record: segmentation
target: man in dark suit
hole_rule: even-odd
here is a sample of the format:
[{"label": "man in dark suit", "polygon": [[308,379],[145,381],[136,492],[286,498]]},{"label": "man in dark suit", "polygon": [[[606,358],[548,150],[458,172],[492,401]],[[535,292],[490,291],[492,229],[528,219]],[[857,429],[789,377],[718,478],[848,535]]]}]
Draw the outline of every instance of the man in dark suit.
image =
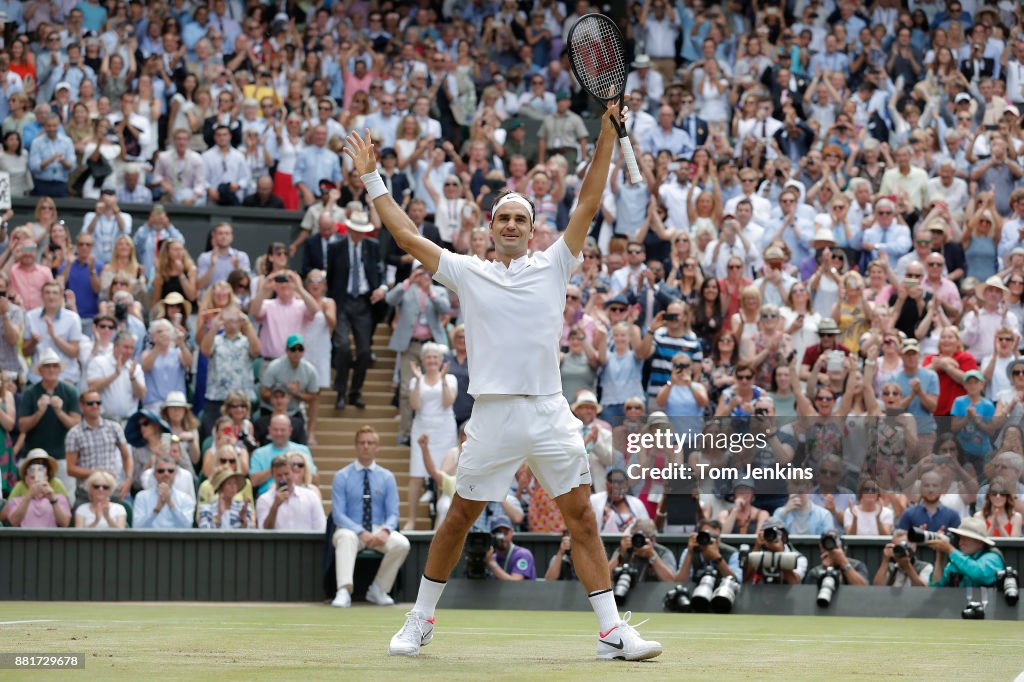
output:
[{"label": "man in dark suit", "polygon": [[681,107],[674,126],[680,128],[688,133],[693,141],[695,147],[700,147],[705,145],[708,137],[708,126],[707,121],[699,117],[694,113],[695,101],[693,94],[684,90],[680,101]]},{"label": "man in dark suit", "polygon": [[400,206],[404,203],[406,194],[411,192],[409,180],[406,174],[397,169],[397,153],[392,147],[385,147],[380,153],[381,176],[391,195]]},{"label": "man in dark suit", "polygon": [[[371,359],[371,343],[375,320],[373,306],[383,300],[386,292],[378,241],[364,236],[374,230],[365,211],[352,211],[347,220],[348,235],[328,246],[327,272],[328,294],[337,304],[337,323],[332,339],[337,397],[336,409],[344,409],[347,397],[349,403],[360,409],[366,408],[360,394]],[[353,363],[350,333],[355,341],[355,358]],[[351,385],[349,381],[350,369],[352,373]]]},{"label": "man in dark suit", "polygon": [[318,218],[318,233],[304,240],[302,250],[302,261],[300,273],[303,278],[312,270],[317,269],[326,270],[329,259],[329,247],[340,239],[337,230],[337,224],[332,213],[326,211]]},{"label": "man in dark suit", "polygon": [[[396,283],[404,281],[410,275],[413,258],[397,246],[389,232],[382,230],[380,246],[384,265],[396,267]],[[417,227],[421,235],[438,245],[442,245],[439,231],[434,224],[426,221],[426,205],[421,199],[413,199],[409,204],[407,211],[408,216]]]},{"label": "man in dark suit", "polygon": [[971,53],[967,59],[962,60],[960,68],[961,72],[969,82],[977,82],[984,78],[992,78],[995,72],[995,59],[984,57],[985,49],[985,44],[978,42],[972,44]]}]

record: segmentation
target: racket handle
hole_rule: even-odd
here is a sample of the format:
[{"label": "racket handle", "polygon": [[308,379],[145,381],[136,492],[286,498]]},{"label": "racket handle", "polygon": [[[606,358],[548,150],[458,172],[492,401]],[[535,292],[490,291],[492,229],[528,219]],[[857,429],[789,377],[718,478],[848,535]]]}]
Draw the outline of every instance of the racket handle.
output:
[{"label": "racket handle", "polygon": [[636,160],[631,142],[628,136],[622,136],[619,141],[625,164],[629,175],[630,183],[635,185],[641,183],[643,179]]}]

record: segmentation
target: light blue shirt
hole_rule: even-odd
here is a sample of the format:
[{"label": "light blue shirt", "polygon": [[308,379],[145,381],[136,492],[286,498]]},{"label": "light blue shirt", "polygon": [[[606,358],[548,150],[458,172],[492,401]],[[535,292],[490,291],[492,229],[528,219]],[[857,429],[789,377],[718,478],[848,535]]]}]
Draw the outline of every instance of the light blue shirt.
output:
[{"label": "light blue shirt", "polygon": [[368,469],[369,475],[372,517],[372,525],[387,528],[392,531],[397,530],[399,515],[399,498],[395,477],[391,472],[374,463],[368,468],[363,466],[358,462],[353,462],[335,474],[332,485],[332,516],[337,526],[359,534],[365,530],[362,524],[363,513],[364,471]]},{"label": "light blue shirt", "polygon": [[[256,473],[269,470],[273,459],[278,456],[293,451],[301,453],[306,459],[312,473],[316,474],[317,470],[310,451],[307,446],[289,441],[284,448],[277,448],[272,442],[255,450],[250,459],[250,472]],[[267,490],[273,482],[273,478],[269,477],[257,490],[260,495]]]},{"label": "light blue shirt", "polygon": [[296,184],[301,183],[315,196],[320,196],[319,184],[321,180],[329,180],[340,186],[343,178],[338,155],[326,148],[313,146],[308,146],[301,151],[297,157],[294,172],[294,177]]},{"label": "light blue shirt", "polygon": [[[938,397],[939,391],[939,381],[937,375],[933,370],[926,368],[918,368],[915,374],[908,375],[904,372],[898,372],[893,379],[901,388],[904,396],[909,396],[911,392],[909,384],[910,380],[916,377],[920,380],[922,392]],[[918,434],[934,434],[937,430],[937,425],[934,416],[923,408],[919,396],[915,396],[906,411],[913,416],[917,424]]]},{"label": "light blue shirt", "polygon": [[659,125],[650,130],[642,144],[642,152],[656,154],[663,149],[669,150],[675,156],[689,157],[693,151],[693,141],[688,133],[681,129],[673,127],[666,133]]},{"label": "light blue shirt", "polygon": [[195,501],[184,493],[172,487],[171,492],[174,506],[165,505],[158,513],[153,514],[158,501],[158,489],[154,488],[143,490],[135,498],[133,509],[133,528],[168,529],[185,529],[192,528],[195,508]]},{"label": "light blue shirt", "polygon": [[398,127],[402,117],[397,114],[386,116],[378,111],[366,116],[364,126],[374,132],[381,135],[381,147],[394,147]]},{"label": "light blue shirt", "polygon": [[56,154],[61,154],[63,158],[71,163],[73,168],[76,161],[74,146],[70,138],[58,132],[56,138],[52,139],[44,134],[36,138],[30,152],[28,165],[34,179],[48,181],[67,182],[70,170],[63,165],[59,159],[42,168],[42,163],[47,159]]},{"label": "light blue shirt", "polygon": [[[730,569],[737,578],[738,579],[742,579],[742,572],[739,563],[739,552],[734,552],[727,558],[727,564]],[[688,548],[684,548],[679,558],[679,565],[681,568],[688,554]],[[693,568],[693,564],[691,564],[691,573]]]},{"label": "light blue shirt", "polygon": [[800,511],[795,510],[783,513],[784,507],[780,507],[775,510],[773,517],[782,521],[791,534],[798,534],[819,535],[827,531],[834,530],[836,526],[834,517],[825,508],[815,505],[808,500],[811,509]]},{"label": "light blue shirt", "polygon": [[[887,230],[876,224],[862,232],[853,232],[850,245],[853,249],[861,249],[863,243],[876,244],[881,249],[886,251],[890,262],[895,262],[901,257],[910,251],[912,247],[911,233],[907,226],[893,222]],[[868,252],[869,261],[874,261],[877,257],[877,251]]]}]

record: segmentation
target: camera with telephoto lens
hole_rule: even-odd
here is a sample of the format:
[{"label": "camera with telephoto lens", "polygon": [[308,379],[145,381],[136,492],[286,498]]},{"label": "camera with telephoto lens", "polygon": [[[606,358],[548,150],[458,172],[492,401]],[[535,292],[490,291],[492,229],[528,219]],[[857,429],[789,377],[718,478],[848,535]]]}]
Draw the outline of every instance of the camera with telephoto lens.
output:
[{"label": "camera with telephoto lens", "polygon": [[629,564],[625,564],[615,569],[613,578],[614,580],[613,594],[616,602],[619,606],[623,604],[637,577],[638,571]]},{"label": "camera with telephoto lens", "polygon": [[842,545],[838,532],[834,530],[823,532],[820,538],[820,544],[823,549],[827,551],[831,551],[836,549],[840,549]]},{"label": "camera with telephoto lens", "polygon": [[827,608],[830,604],[834,595],[838,590],[841,583],[841,573],[835,566],[829,566],[823,571],[818,580],[818,591],[816,599],[818,607],[823,608]]},{"label": "camera with telephoto lens", "polygon": [[998,589],[1003,593],[1004,598],[1008,605],[1013,606],[1017,604],[1019,597],[1018,572],[1012,567],[1008,566],[997,574],[997,583]]},{"label": "camera with telephoto lens", "polygon": [[755,571],[776,570],[795,570],[797,566],[798,560],[801,555],[797,552],[780,552],[759,551],[755,552],[751,552],[747,555],[745,565]]},{"label": "camera with telephoto lens", "polygon": [[912,527],[908,529],[907,536],[909,541],[917,543],[926,543],[930,541],[943,539],[942,534],[918,528]]},{"label": "camera with telephoto lens", "polygon": [[486,555],[493,539],[490,533],[484,532],[470,532],[467,537],[465,545],[465,562],[466,578],[471,579],[487,579]]},{"label": "camera with telephoto lens", "polygon": [[648,540],[645,534],[641,532],[634,532],[631,537],[631,546],[633,550],[641,549],[646,546]]},{"label": "camera with telephoto lens", "polygon": [[720,581],[712,596],[711,603],[711,608],[713,612],[721,614],[730,613],[734,605],[736,598],[740,591],[741,586],[737,579],[733,576],[725,576]]},{"label": "camera with telephoto lens", "polygon": [[703,530],[697,532],[696,539],[696,544],[701,547],[711,546],[713,540],[710,533],[707,531]]},{"label": "camera with telephoto lens", "polygon": [[693,611],[698,612],[705,613],[710,611],[710,605],[719,576],[718,572],[712,567],[707,567],[698,574],[696,579],[697,585],[694,589],[691,596],[691,603]]},{"label": "camera with telephoto lens", "polygon": [[687,613],[691,611],[691,604],[688,587],[677,585],[668,591],[663,600],[664,608],[668,611],[682,613]]},{"label": "camera with telephoto lens", "polygon": [[770,526],[763,528],[762,535],[765,543],[773,543],[781,539],[781,531],[777,528]]},{"label": "camera with telephoto lens", "polygon": [[984,605],[980,602],[974,601],[969,601],[961,612],[961,618],[971,620],[981,620],[985,619]]}]

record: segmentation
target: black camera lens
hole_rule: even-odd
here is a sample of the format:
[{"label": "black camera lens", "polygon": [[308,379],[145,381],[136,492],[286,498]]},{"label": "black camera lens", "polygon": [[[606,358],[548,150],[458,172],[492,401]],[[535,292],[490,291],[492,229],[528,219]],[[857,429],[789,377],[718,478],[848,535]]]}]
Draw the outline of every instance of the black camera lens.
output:
[{"label": "black camera lens", "polygon": [[820,539],[820,543],[823,549],[830,551],[837,549],[840,545],[840,541],[838,535],[835,531],[829,531],[824,533],[823,533]]},{"label": "black camera lens", "polygon": [[893,546],[892,553],[894,557],[898,558],[902,558],[909,555],[909,545],[905,542],[901,542]]},{"label": "black camera lens", "polygon": [[633,550],[634,549],[639,549],[645,547],[647,543],[647,538],[642,532],[637,532],[632,535],[631,540]]},{"label": "black camera lens", "polygon": [[707,531],[699,531],[697,534],[696,541],[698,546],[709,546],[712,542],[711,534]]},{"label": "black camera lens", "polygon": [[769,528],[764,528],[762,532],[763,538],[766,543],[772,543],[776,542],[779,538],[779,530],[773,527],[767,527]]}]

